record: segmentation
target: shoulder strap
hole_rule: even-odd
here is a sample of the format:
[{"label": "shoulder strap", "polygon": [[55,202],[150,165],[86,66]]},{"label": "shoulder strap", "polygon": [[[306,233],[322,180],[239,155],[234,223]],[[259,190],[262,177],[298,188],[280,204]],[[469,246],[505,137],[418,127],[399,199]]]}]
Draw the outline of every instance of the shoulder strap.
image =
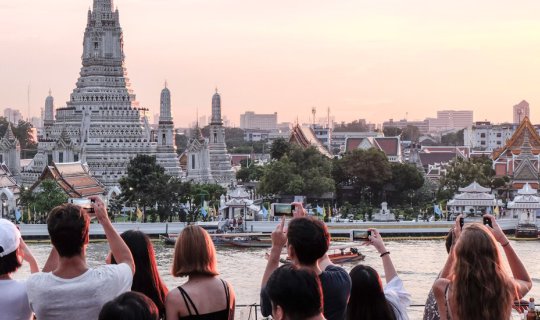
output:
[{"label": "shoulder strap", "polygon": [[224,287],[225,292],[226,296],[226,301],[227,311],[229,311],[230,307],[230,294],[228,285],[224,280],[220,279]]},{"label": "shoulder strap", "polygon": [[185,304],[190,316],[192,315],[192,312],[190,306],[193,308],[195,315],[199,315],[198,311],[195,305],[192,300],[184,289],[180,286],[176,288],[178,288],[183,298]]}]

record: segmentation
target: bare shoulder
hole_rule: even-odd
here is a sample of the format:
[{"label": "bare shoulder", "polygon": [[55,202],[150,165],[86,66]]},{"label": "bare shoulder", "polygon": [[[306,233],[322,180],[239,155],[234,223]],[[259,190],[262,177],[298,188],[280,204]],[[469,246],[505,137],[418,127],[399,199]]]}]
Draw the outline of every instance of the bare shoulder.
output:
[{"label": "bare shoulder", "polygon": [[181,302],[181,295],[179,290],[174,290],[169,291],[166,296],[166,300],[165,302],[166,304],[175,305],[179,305],[177,304]]},{"label": "bare shoulder", "polygon": [[436,280],[433,285],[433,292],[435,296],[440,295],[444,295],[445,291],[447,287],[450,283],[450,280],[444,278],[440,278]]}]

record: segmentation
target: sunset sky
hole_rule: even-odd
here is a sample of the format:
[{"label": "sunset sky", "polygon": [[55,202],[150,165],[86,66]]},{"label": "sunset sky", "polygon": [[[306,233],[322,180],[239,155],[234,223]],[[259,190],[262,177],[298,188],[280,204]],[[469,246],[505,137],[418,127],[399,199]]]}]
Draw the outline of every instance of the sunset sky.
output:
[{"label": "sunset sky", "polygon": [[[317,107],[319,116],[323,116],[328,106],[338,122],[363,118],[379,124],[390,118],[401,119],[407,113],[410,120],[432,117],[441,109],[474,110],[474,120],[508,121],[512,119],[511,107],[524,99],[530,103],[532,122],[540,122],[540,21],[540,0],[526,0],[515,3],[504,1],[459,1],[398,0],[394,1],[324,0],[265,1],[249,0],[116,0],[124,33],[126,64],[133,88],[141,105],[158,112],[160,92],[166,79],[172,92],[174,118],[177,126],[184,126],[195,120],[197,107],[201,115],[210,113],[212,93],[217,85],[222,95],[223,114],[238,126],[240,114],[248,110],[263,113],[278,112],[278,121],[309,121],[312,107]],[[76,82],[81,65],[82,41],[90,0],[18,0],[0,2],[0,108],[15,107],[27,114],[27,85],[31,83],[31,114],[37,116],[51,87],[56,107],[64,106]]]}]

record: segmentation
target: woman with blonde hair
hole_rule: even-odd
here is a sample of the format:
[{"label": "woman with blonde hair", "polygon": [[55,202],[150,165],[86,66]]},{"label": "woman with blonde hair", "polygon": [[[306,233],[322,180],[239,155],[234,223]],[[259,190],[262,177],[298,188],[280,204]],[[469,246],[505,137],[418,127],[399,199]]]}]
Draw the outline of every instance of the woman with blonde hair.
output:
[{"label": "woman with blonde hair", "polygon": [[[463,216],[457,217],[453,235],[455,240],[440,278],[434,283],[433,288],[439,311],[442,320],[490,319],[495,320],[506,320],[510,318],[514,300],[522,298],[532,287],[532,282],[525,268],[493,216],[485,215],[491,222],[492,228],[478,223],[469,224],[462,228],[460,222]],[[500,252],[496,242],[501,244],[506,256],[514,278],[510,277],[504,269]]]},{"label": "woman with blonde hair", "polygon": [[202,227],[191,225],[183,229],[176,242],[172,268],[172,275],[176,277],[188,277],[188,281],[174,290],[169,291],[165,303],[167,320],[188,319],[209,319],[222,320],[234,319],[235,303],[235,296],[232,287],[226,282],[218,277],[215,247],[208,233]]}]

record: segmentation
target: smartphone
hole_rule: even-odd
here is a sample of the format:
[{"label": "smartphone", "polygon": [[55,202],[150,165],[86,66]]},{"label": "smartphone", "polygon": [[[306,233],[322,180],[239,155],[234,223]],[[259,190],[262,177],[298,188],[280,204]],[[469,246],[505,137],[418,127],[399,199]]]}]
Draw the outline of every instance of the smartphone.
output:
[{"label": "smartphone", "polygon": [[487,217],[483,217],[483,224],[490,227],[491,228],[493,228],[491,219]]},{"label": "smartphone", "polygon": [[272,203],[271,206],[274,216],[288,216],[292,217],[295,209],[295,205],[288,203]]},{"label": "smartphone", "polygon": [[78,206],[85,209],[88,213],[93,214],[95,213],[93,205],[94,203],[94,201],[90,199],[80,198],[70,198],[67,202]]},{"label": "smartphone", "polygon": [[371,231],[369,230],[352,230],[351,233],[351,240],[354,241],[369,241],[369,236],[371,236]]},{"label": "smartphone", "polygon": [[462,217],[458,218],[460,219],[459,225],[460,223],[460,229],[463,229],[464,223],[464,218]]}]

